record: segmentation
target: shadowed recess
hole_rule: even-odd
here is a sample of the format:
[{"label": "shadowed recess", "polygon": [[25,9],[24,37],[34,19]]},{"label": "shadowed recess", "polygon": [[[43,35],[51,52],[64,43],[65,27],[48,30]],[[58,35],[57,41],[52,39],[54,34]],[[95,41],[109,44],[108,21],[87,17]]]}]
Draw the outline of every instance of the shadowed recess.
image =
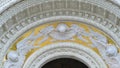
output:
[{"label": "shadowed recess", "polygon": [[88,68],[88,66],[81,62],[74,59],[68,58],[59,58],[61,59],[57,59],[49,62],[42,67],[43,68]]}]

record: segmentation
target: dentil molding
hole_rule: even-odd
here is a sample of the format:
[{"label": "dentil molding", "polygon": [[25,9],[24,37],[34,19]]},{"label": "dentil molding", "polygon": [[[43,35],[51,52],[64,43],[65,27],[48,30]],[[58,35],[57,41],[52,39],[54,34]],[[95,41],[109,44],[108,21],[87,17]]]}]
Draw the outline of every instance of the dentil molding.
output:
[{"label": "dentil molding", "polygon": [[120,44],[120,11],[119,7],[112,3],[108,1],[104,0],[20,0],[22,1],[16,0],[7,0],[3,1],[1,0],[1,2],[0,7],[1,5],[0,12],[1,12],[0,16],[0,63],[2,63],[1,61],[2,61],[8,50],[13,42],[24,33],[28,30],[29,30],[37,26],[45,23],[54,21],[58,20],[60,21],[64,20],[69,21],[77,21],[85,23],[93,26],[96,27],[104,32],[110,36],[115,42],[118,46],[119,48]]}]

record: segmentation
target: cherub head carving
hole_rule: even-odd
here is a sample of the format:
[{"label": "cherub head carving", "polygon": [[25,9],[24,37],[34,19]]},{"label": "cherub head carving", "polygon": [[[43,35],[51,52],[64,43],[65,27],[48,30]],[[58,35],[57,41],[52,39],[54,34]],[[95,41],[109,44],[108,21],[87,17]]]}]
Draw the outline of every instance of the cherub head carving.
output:
[{"label": "cherub head carving", "polygon": [[7,59],[13,62],[17,62],[18,60],[18,53],[15,51],[10,51],[7,56]]},{"label": "cherub head carving", "polygon": [[57,31],[62,32],[66,32],[68,28],[68,26],[67,25],[62,23],[63,24],[59,24],[57,27]]},{"label": "cherub head carving", "polygon": [[115,46],[111,45],[109,46],[107,46],[106,49],[106,54],[111,57],[114,56],[116,56],[118,52],[117,48]]}]

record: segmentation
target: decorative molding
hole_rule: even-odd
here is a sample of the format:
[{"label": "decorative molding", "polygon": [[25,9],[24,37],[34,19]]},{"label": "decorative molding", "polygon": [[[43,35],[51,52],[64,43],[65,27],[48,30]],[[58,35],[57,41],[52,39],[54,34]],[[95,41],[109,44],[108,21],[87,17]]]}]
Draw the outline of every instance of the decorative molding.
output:
[{"label": "decorative molding", "polygon": [[112,3],[112,4],[117,6],[120,7],[120,1],[118,0],[106,0],[108,1]]},{"label": "decorative molding", "polygon": [[3,12],[8,8],[21,1],[22,0],[0,0],[0,14]]},{"label": "decorative molding", "polygon": [[[104,37],[100,37],[100,36],[98,36],[98,34],[95,33],[93,33],[94,34],[93,37],[91,36],[91,38],[90,38],[92,41],[93,44],[92,44],[95,48],[97,48],[101,56],[107,64],[109,68],[114,68],[115,67],[115,68],[119,68],[120,67],[120,61],[119,61],[120,60],[120,53],[119,53],[119,49],[117,47],[115,47],[115,45],[109,44],[107,43],[107,41],[104,39]],[[96,36],[94,37],[94,36]],[[96,38],[95,38],[96,37]]]},{"label": "decorative molding", "polygon": [[[33,49],[38,48],[39,48],[39,46],[35,46],[32,44],[36,41],[32,41],[33,39],[33,32],[30,36],[24,39],[18,43],[17,43],[16,47],[17,49],[13,51],[10,51],[7,55],[7,59],[4,63],[4,68],[22,68],[24,64],[26,57],[27,53]],[[36,39],[35,37],[34,39]],[[31,42],[30,43],[30,41],[31,41]]]},{"label": "decorative molding", "polygon": [[[43,29],[39,31],[39,33],[38,34],[34,35],[34,31],[35,29],[34,28],[32,29],[32,33],[30,34],[31,35],[23,39],[24,39],[17,43],[16,46],[17,49],[16,51],[10,51],[10,52],[8,52],[7,60],[5,61],[4,66],[5,68],[9,68],[11,66],[12,68],[20,67],[20,68],[23,67],[23,64],[25,63],[25,59],[27,60],[28,58],[25,57],[25,55],[27,55],[27,54],[31,49],[33,49],[33,48],[37,48],[37,47],[34,47],[34,42],[36,41],[36,39],[38,39],[38,38],[42,37],[42,39],[41,40],[39,40],[39,42],[37,43],[38,46],[42,47],[41,45],[42,45],[42,43],[43,43],[48,40],[48,38],[51,38],[52,40],[51,41],[52,43],[56,43],[54,41],[63,41],[63,40],[65,41],[65,40],[75,40],[75,38],[74,37],[76,36],[78,39],[77,40],[82,41],[86,43],[88,42],[88,39],[85,39],[84,37],[89,37],[90,42],[92,42],[92,44],[88,44],[89,47],[91,45],[91,48],[97,48],[99,51],[101,55],[100,56],[105,60],[105,62],[109,65],[110,68],[113,68],[114,64],[112,64],[112,63],[120,62],[118,60],[114,60],[114,62],[110,62],[112,60],[111,57],[115,58],[115,59],[120,59],[120,57],[119,56],[117,57],[117,54],[120,54],[117,52],[117,49],[114,44],[111,44],[108,42],[108,39],[106,38],[107,37],[98,32],[97,32],[92,29],[89,28],[93,28],[88,25],[87,26],[88,27],[88,31],[85,30],[85,28],[82,27],[80,27],[80,25],[78,25],[78,23],[77,24],[74,23],[74,24],[73,23],[72,24],[68,26],[68,25],[62,22],[62,23],[59,23],[56,25],[56,27],[52,25],[50,25],[45,27]],[[108,45],[112,45],[113,46],[114,45],[114,47],[111,48],[111,46]],[[120,67],[116,65],[116,67]],[[109,61],[109,63],[107,62],[106,61]],[[42,48],[40,48],[41,50]],[[113,49],[112,51],[111,49]],[[16,61],[16,59],[18,60]],[[13,67],[11,65],[13,65]],[[111,63],[111,64],[108,64]],[[83,36],[85,36],[83,37]],[[103,51],[105,51],[103,52]],[[18,55],[16,56],[16,55]],[[106,58],[106,57],[108,57]],[[22,59],[22,58],[24,58]],[[119,63],[118,64],[119,65]],[[116,58],[115,58],[116,57]],[[108,58],[109,58],[109,59]]]},{"label": "decorative molding", "polygon": [[[14,22],[19,22],[17,23],[15,24],[14,25],[17,25],[20,21],[21,23],[22,22],[23,23],[19,24],[24,26],[23,24],[26,22],[31,23],[27,21],[32,21],[31,22],[35,20],[39,20],[37,19],[41,18],[39,19],[43,18],[38,16],[38,15],[36,16],[35,17],[36,14],[41,14],[43,10],[44,12],[45,14],[46,9],[45,10],[45,12],[43,8],[42,10],[33,11],[35,12],[33,13],[33,12],[25,10],[23,11],[25,12],[21,12],[11,19],[14,20],[16,21]],[[84,10],[83,12],[83,10],[79,13],[84,12],[85,11],[85,18],[90,19],[86,16],[93,15],[93,17],[98,17],[93,19],[97,20],[97,22],[104,22],[105,21],[106,23],[102,25],[105,25],[105,28],[107,24],[108,25],[107,28],[108,28],[112,31],[117,33],[114,34],[118,35],[119,38],[120,33],[119,35],[120,31],[118,27],[116,26],[118,25],[111,24],[109,24],[113,22],[111,21],[109,21],[113,19],[111,17],[109,20],[105,20],[105,18],[104,17],[106,16],[103,16],[103,18],[100,16],[96,15],[92,13],[89,13],[87,10],[87,13],[85,9]],[[1,33],[3,34],[6,33],[7,30],[11,28],[11,26],[8,26],[9,24],[6,23],[4,26],[2,26],[0,34]],[[82,9],[84,8],[79,7],[75,8],[78,10],[75,10],[75,12],[72,10],[71,10],[67,9],[69,10],[65,9],[67,10],[61,9],[63,10],[61,11],[66,11],[66,15],[68,15],[67,11],[68,12],[69,11],[73,11],[72,14],[72,16],[75,16],[76,15],[76,11],[79,12],[78,9]],[[28,16],[27,18],[24,18],[25,17],[30,15],[27,15],[29,12],[31,16],[32,15],[33,18],[34,19],[29,18],[31,20],[26,21],[25,19],[28,19]],[[38,9],[40,8],[37,6],[33,7],[32,7],[28,10],[32,9],[33,10],[36,10],[32,8],[34,8],[36,7],[36,9]],[[49,11],[46,12],[47,13],[47,17],[54,16],[52,15],[49,13],[48,14]],[[93,9],[95,10],[99,10],[99,7],[95,8],[97,9]],[[54,11],[60,11],[62,10],[54,10],[53,12],[57,13]],[[105,9],[103,9],[98,12],[101,12],[103,10]],[[20,30],[17,28],[20,26],[15,27],[18,29],[16,30]],[[42,4],[40,4],[40,7],[42,7]],[[11,24],[9,20],[8,19],[8,23],[10,23]],[[40,15],[41,16],[46,16],[44,15]],[[22,20],[21,21],[19,20],[22,18]],[[1,19],[1,21],[3,20],[5,19]],[[106,12],[105,10],[103,13]],[[51,9],[50,12],[52,12]],[[118,21],[119,20],[115,21],[118,22]],[[39,12],[41,13],[36,13]],[[63,12],[62,15],[64,14]],[[111,14],[106,14],[109,15]],[[24,22],[23,19],[25,20]],[[12,28],[13,27],[15,26],[12,26]],[[49,3],[48,1],[47,3]],[[98,14],[97,12],[96,14]],[[34,16],[33,14],[35,14]],[[112,16],[114,16],[113,14]],[[24,17],[20,17],[22,16]],[[118,24],[117,22],[116,24]]]},{"label": "decorative molding", "polygon": [[40,68],[45,64],[48,62],[58,58],[66,58],[64,57],[68,58],[71,58],[81,61],[87,65],[89,66],[87,67],[94,68],[107,68],[107,67],[101,58],[95,53],[90,49],[87,48],[81,45],[74,43],[67,42],[63,42],[61,43],[57,43],[51,44],[41,49],[40,49],[37,51],[31,56],[30,57],[26,62],[23,68],[34,68],[32,67],[36,68]]},{"label": "decorative molding", "polygon": [[[111,13],[116,16],[119,15],[119,13],[115,14],[114,13],[116,13],[117,11],[113,10],[113,8],[110,8],[112,6],[112,7],[116,7],[114,5],[112,5],[108,2],[106,3],[106,1],[103,0],[103,1],[99,1],[98,0],[96,1],[96,0],[86,0],[86,1],[83,1],[81,0],[79,1],[79,0],[73,0],[74,3],[69,3],[67,5],[71,5],[71,4],[74,5],[74,3],[77,3],[76,8],[72,8],[72,6],[71,7],[67,7],[71,9],[72,8],[72,9],[78,9],[79,7],[83,6],[87,8],[90,7],[90,9],[94,8],[94,6],[97,6],[97,8],[102,8],[102,10],[108,11],[107,12]],[[31,7],[33,9],[32,6],[35,6],[35,3],[37,6],[38,4],[43,4],[41,2],[45,3],[44,1],[32,1],[32,0],[30,0],[26,2],[26,1],[22,1],[21,4],[19,4],[19,6],[21,6],[21,7],[24,6],[24,8],[20,8],[18,10],[15,10],[15,8],[14,9],[10,8],[13,10],[12,12],[15,11],[15,14],[13,15],[12,13],[8,15],[11,16],[10,18],[13,17],[15,15],[21,12],[21,11],[24,11],[26,9]],[[60,3],[60,1],[56,1],[54,2],[54,0],[46,1],[46,3],[50,3],[48,5],[52,4],[53,1],[54,6],[56,5],[57,6],[57,4],[54,4],[55,3],[57,2],[57,3]],[[93,9],[93,11],[92,10],[88,10],[82,7],[82,10],[86,11],[87,10],[87,11],[92,11],[91,13],[95,13],[93,11],[95,11],[95,9]],[[66,4],[65,2],[69,2],[69,1],[63,1],[61,0],[61,5],[63,3]],[[53,8],[52,5],[51,5],[51,7],[45,7],[45,8],[51,8],[54,9],[55,7]],[[60,7],[64,9],[65,6],[64,7],[58,6],[59,8],[58,9],[60,9]],[[43,6],[38,7],[38,9],[40,9],[40,7],[43,7]],[[1,21],[5,20],[5,19],[1,19]],[[46,11],[46,9],[41,9],[41,10],[45,10]],[[8,17],[3,17],[3,18],[8,18]],[[33,5],[29,5],[29,4],[33,4]],[[114,9],[117,9],[117,8],[114,8]],[[106,9],[109,9],[109,10],[106,10]],[[115,11],[115,12],[112,12],[112,11]],[[97,13],[98,15],[101,15]],[[72,0],[70,2],[72,2]],[[48,11],[49,9],[47,9]],[[109,12],[111,10],[111,12]],[[82,5],[83,2],[83,5]],[[11,12],[11,11],[8,11]],[[4,16],[4,15],[1,15]],[[103,2],[101,3],[101,2]],[[90,5],[92,5],[90,6]],[[50,10],[50,11],[52,11]],[[6,20],[6,21],[8,21]],[[5,21],[4,22],[5,23]],[[100,3],[100,4],[99,3]],[[80,4],[81,4],[81,5]],[[18,6],[18,5],[17,5]],[[85,6],[84,6],[85,5]],[[37,7],[36,7],[37,8]],[[56,7],[57,8],[57,7]],[[35,9],[35,8],[34,8]],[[67,9],[67,8],[66,8]],[[118,9],[119,10],[119,9]],[[6,11],[7,12],[7,11]],[[102,11],[103,12],[103,11]],[[17,13],[16,13],[17,12]],[[35,13],[35,12],[34,12]],[[12,15],[12,16],[11,15]],[[116,17],[117,18],[117,17]],[[118,17],[119,18],[119,17]],[[109,19],[110,20],[110,19]],[[2,23],[1,24],[2,24]]]},{"label": "decorative molding", "polygon": [[[1,66],[0,67],[2,66],[2,61],[7,52],[7,51],[10,47],[13,42],[20,36],[26,32],[24,31],[26,31],[33,28],[37,26],[48,22],[57,21],[78,21],[83,22],[86,24],[88,24],[96,27],[99,29],[100,29],[110,36],[115,42],[118,46],[116,47],[119,47],[120,45],[120,27],[119,29],[120,23],[120,10],[118,7],[111,3],[107,1],[103,0],[102,1],[96,0],[48,0],[50,1],[44,0],[39,1],[37,0],[24,0],[4,11],[0,16],[0,53],[0,62]],[[74,7],[72,6],[73,4],[74,6]],[[6,6],[5,10],[7,8]],[[11,4],[12,6],[12,3]],[[32,11],[33,10],[35,11]]]},{"label": "decorative molding", "polygon": [[[18,32],[14,35],[14,37],[10,38],[10,40],[6,43],[6,45],[4,45],[4,47],[3,46],[1,51],[1,61],[2,61],[2,57],[4,57],[5,54],[6,54],[6,50],[9,48],[12,43],[15,39],[18,38],[19,36],[28,30],[34,27],[47,22],[51,22],[51,21],[58,21],[58,20],[61,21],[64,20],[65,21],[66,20],[66,21],[82,21],[82,22],[85,22],[86,24],[91,24],[91,25],[97,26],[98,28],[101,28],[102,27],[103,29],[106,29],[102,25],[97,25],[97,23],[96,24],[93,21],[90,21],[83,18],[80,18],[80,17],[74,17],[74,16],[55,16],[56,17],[46,18],[46,19],[43,19],[37,22],[31,23],[29,26],[27,26],[26,27],[20,30],[20,32]],[[106,30],[105,32],[110,32],[109,30]],[[109,33],[109,34],[112,34],[112,33]],[[89,21],[89,22],[88,21]],[[113,34],[114,35],[114,34]],[[115,37],[115,36],[114,37]]]}]

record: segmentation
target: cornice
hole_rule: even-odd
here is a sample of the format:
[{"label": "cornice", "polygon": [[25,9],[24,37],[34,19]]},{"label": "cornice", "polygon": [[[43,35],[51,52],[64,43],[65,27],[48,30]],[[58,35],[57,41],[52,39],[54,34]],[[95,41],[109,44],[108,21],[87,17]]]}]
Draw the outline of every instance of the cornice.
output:
[{"label": "cornice", "polygon": [[20,1],[22,0],[0,0],[0,14],[6,10],[6,9],[19,2]]}]

